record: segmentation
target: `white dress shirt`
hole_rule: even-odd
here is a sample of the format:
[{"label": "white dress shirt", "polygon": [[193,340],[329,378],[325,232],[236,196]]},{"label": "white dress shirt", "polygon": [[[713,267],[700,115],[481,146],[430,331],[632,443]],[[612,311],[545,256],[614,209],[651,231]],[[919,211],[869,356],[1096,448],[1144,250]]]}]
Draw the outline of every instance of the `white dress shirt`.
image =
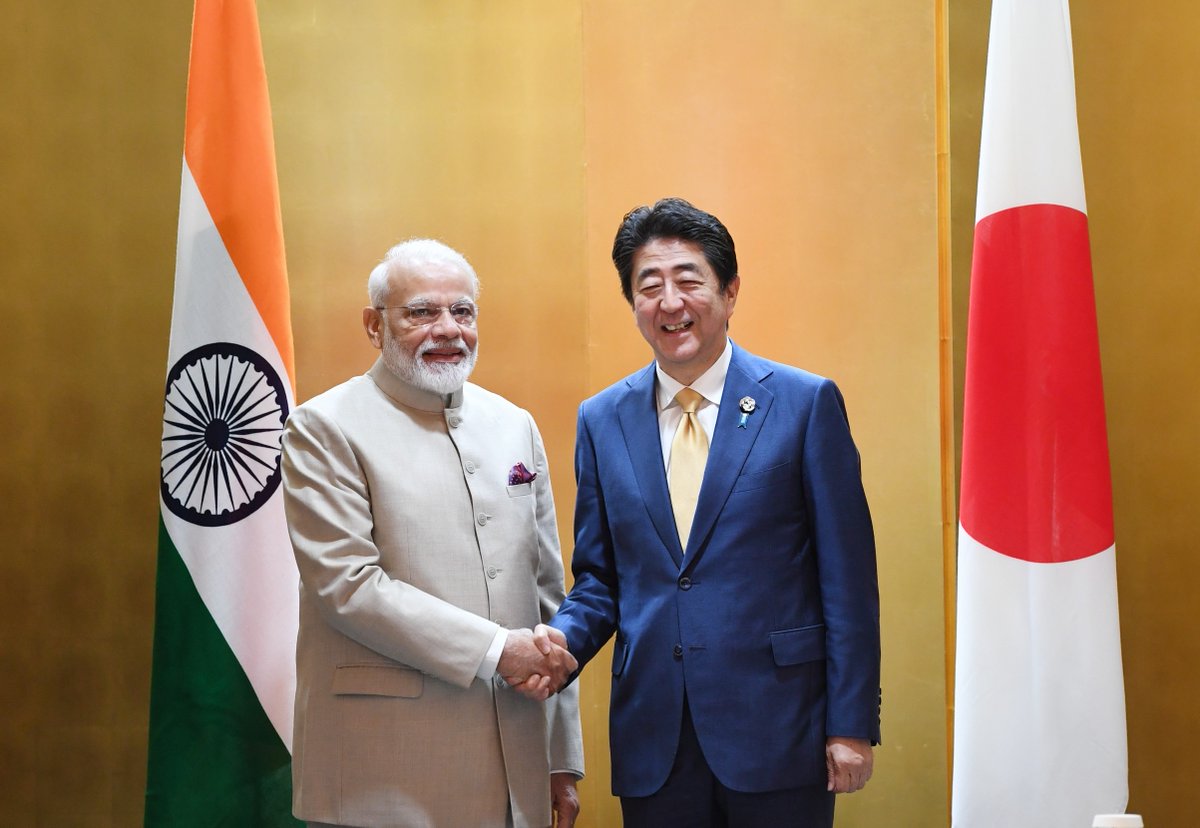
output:
[{"label": "white dress shirt", "polygon": [[[732,355],[732,344],[727,338],[726,347],[714,364],[689,386],[704,398],[696,413],[697,418],[711,444],[728,369]],[[660,437],[664,466],[669,476],[671,450],[674,437],[683,415],[682,409],[674,397],[684,386],[668,375],[656,363],[656,396],[658,411]]]}]

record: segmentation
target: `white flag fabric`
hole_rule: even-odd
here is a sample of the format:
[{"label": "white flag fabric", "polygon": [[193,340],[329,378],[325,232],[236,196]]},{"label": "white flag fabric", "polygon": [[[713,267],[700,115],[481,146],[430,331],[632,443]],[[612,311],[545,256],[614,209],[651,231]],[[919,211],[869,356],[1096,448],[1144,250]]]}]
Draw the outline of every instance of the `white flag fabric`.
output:
[{"label": "white flag fabric", "polygon": [[1096,813],[1122,813],[1127,803],[1127,755],[1109,463],[1084,188],[1076,115],[1069,9],[1066,0],[994,0],[986,79],[968,329],[959,538],[952,818],[953,828],[1087,828]]}]

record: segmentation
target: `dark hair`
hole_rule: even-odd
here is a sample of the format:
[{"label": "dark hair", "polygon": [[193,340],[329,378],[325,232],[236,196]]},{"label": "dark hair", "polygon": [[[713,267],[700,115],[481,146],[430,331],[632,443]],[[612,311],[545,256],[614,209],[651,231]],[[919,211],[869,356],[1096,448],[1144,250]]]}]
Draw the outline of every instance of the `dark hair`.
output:
[{"label": "dark hair", "polygon": [[678,239],[699,244],[709,264],[716,274],[720,290],[724,291],[738,274],[734,242],[726,227],[714,216],[697,208],[681,198],[667,198],[659,201],[651,207],[643,205],[632,210],[625,215],[615,237],[612,250],[612,258],[619,275],[623,294],[628,302],[632,303],[632,265],[635,254],[645,245],[657,239]]}]

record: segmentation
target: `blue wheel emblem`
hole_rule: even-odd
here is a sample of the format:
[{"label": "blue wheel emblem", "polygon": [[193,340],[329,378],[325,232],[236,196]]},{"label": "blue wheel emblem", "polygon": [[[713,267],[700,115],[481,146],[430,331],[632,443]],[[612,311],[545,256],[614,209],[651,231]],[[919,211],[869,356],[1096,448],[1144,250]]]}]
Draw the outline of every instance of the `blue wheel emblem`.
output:
[{"label": "blue wheel emblem", "polygon": [[191,523],[209,527],[230,525],[253,513],[272,496],[280,482],[281,437],[288,410],[285,387],[269,362],[251,349],[232,343],[211,343],[188,352],[171,368],[166,381],[161,466],[161,495],[170,512]]}]

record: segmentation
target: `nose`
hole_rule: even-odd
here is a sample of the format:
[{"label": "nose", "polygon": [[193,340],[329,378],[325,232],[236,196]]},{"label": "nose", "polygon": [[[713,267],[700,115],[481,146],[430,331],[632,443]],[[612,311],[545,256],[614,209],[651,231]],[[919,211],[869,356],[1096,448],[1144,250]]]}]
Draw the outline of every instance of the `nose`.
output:
[{"label": "nose", "polygon": [[660,300],[660,308],[663,312],[672,313],[682,309],[683,305],[681,293],[672,282],[668,281],[664,284]]},{"label": "nose", "polygon": [[456,338],[459,334],[460,328],[451,315],[449,308],[441,308],[435,321],[430,327],[430,336],[441,339]]}]

